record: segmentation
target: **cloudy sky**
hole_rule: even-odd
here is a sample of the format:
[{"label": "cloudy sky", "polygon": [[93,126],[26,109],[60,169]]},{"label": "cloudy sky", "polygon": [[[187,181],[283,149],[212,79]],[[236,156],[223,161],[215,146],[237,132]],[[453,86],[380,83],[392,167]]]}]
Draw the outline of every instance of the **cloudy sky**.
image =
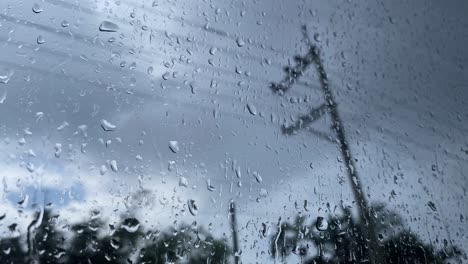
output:
[{"label": "cloudy sky", "polygon": [[[0,224],[0,235],[9,237],[8,224],[18,223],[23,231],[31,216],[31,204],[53,203],[65,222],[84,220],[91,209],[99,209],[105,217],[116,218],[133,209],[149,225],[168,225],[177,220],[214,224],[216,233],[229,233],[227,207],[230,199],[234,199],[238,205],[244,261],[267,258],[267,254],[259,255],[251,247],[258,240],[260,223],[276,223],[278,217],[292,217],[304,209],[293,206],[308,201],[311,218],[329,214],[325,205],[354,204],[337,147],[313,131],[330,134],[330,117],[325,117],[295,135],[284,136],[279,128],[324,102],[317,77],[313,68],[284,96],[273,94],[268,86],[284,78],[283,67],[293,63],[293,57],[308,52],[299,27],[306,23],[310,35],[319,47],[366,193],[372,202],[384,202],[402,215],[412,229],[428,241],[450,237],[456,244],[468,246],[466,218],[468,209],[466,201],[468,161],[468,61],[467,2],[462,0],[438,1],[343,1],[184,1],[70,1],[7,1],[0,2],[0,174],[1,214],[7,214]],[[195,200],[199,209],[196,217],[187,211],[187,199]],[[145,200],[135,194],[147,190]],[[259,241],[258,245],[267,251],[266,241]],[[426,205],[434,202],[436,212]]]}]

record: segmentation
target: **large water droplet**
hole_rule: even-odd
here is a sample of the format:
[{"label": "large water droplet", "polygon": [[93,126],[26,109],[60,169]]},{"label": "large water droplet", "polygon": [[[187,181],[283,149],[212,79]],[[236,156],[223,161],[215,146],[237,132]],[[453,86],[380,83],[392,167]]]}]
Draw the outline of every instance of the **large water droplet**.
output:
[{"label": "large water droplet", "polygon": [[193,216],[196,216],[198,212],[198,208],[197,205],[196,205],[194,200],[190,199],[189,199],[187,203],[189,211]]},{"label": "large water droplet", "polygon": [[261,183],[263,180],[261,176],[258,172],[253,172],[253,175],[255,179],[258,183]]},{"label": "large water droplet", "polygon": [[119,28],[120,27],[116,24],[112,22],[108,21],[104,21],[100,24],[99,29],[100,31],[107,32],[116,32]]},{"label": "large water droplet", "polygon": [[209,178],[206,182],[207,186],[207,190],[209,190],[211,192],[215,191],[216,189],[211,183],[210,179]]},{"label": "large water droplet", "polygon": [[102,120],[101,121],[101,127],[102,127],[104,131],[114,131],[116,128],[117,127],[108,121],[104,119]]},{"label": "large water droplet", "polygon": [[117,161],[115,160],[111,160],[110,163],[109,163],[112,170],[112,171],[117,172],[118,172],[118,170]]},{"label": "large water droplet", "polygon": [[111,247],[115,249],[119,249],[120,248],[120,244],[118,240],[114,238],[112,239],[111,239],[110,243]]},{"label": "large water droplet", "polygon": [[33,3],[32,11],[35,13],[41,13],[43,10],[41,6],[37,3],[35,3],[34,5]]},{"label": "large water droplet", "polygon": [[45,43],[45,40],[43,36],[41,35],[40,34],[37,38],[37,44],[41,44]]},{"label": "large water droplet", "polygon": [[247,108],[250,113],[251,114],[255,116],[256,114],[257,116],[257,110],[255,106],[253,104],[249,103],[247,104]]},{"label": "large water droplet", "polygon": [[180,177],[179,180],[179,186],[184,187],[188,187],[188,180],[184,177]]},{"label": "large water droplet", "polygon": [[316,226],[317,230],[322,231],[323,231],[327,230],[328,226],[328,224],[327,220],[322,217],[317,217]]},{"label": "large water droplet", "polygon": [[239,48],[240,47],[241,47],[245,45],[245,41],[241,38],[237,38],[236,41],[236,42]]},{"label": "large water droplet", "polygon": [[177,153],[179,150],[178,141],[169,141],[169,146],[170,150],[174,153]]},{"label": "large water droplet", "polygon": [[107,167],[104,165],[103,164],[100,168],[100,173],[101,175],[105,175],[107,171]]},{"label": "large water droplet", "polygon": [[138,229],[140,225],[140,222],[135,218],[126,218],[122,223],[122,228],[126,230],[127,232],[132,233],[136,232]]},{"label": "large water droplet", "polygon": [[58,143],[56,143],[55,146],[55,157],[58,158],[59,158],[62,152],[62,144]]}]

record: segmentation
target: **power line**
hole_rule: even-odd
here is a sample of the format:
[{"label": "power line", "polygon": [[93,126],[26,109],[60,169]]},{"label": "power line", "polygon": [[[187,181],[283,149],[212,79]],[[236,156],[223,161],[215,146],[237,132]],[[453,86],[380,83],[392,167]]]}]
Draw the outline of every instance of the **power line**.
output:
[{"label": "power line", "polygon": [[[359,215],[360,228],[366,242],[368,254],[373,264],[379,264],[384,262],[380,253],[380,249],[375,228],[375,220],[372,218],[370,208],[362,187],[360,178],[357,172],[355,163],[349,146],[346,139],[344,127],[340,117],[334,97],[329,87],[329,81],[319,54],[318,48],[313,44],[308,35],[306,27],[304,25],[302,29],[309,48],[308,53],[304,56],[295,56],[296,65],[293,67],[285,67],[286,78],[278,84],[273,83],[270,87],[273,91],[283,93],[290,89],[303,74],[306,69],[311,65],[315,65],[318,73],[323,94],[324,94],[325,103],[317,109],[312,110],[312,116],[305,120],[309,123],[314,121],[326,113],[325,108],[330,115],[332,120],[332,129],[336,137],[338,146],[340,150],[348,176],[348,180],[352,188],[352,192],[357,204]],[[301,125],[294,125],[285,131],[293,131],[301,128]]]}]

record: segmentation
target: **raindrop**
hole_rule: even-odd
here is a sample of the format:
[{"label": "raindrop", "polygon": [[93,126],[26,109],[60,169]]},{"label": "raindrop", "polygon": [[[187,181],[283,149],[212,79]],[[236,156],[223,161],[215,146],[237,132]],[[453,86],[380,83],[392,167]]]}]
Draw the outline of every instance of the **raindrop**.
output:
[{"label": "raindrop", "polygon": [[5,101],[7,97],[7,92],[6,89],[0,97],[0,104],[3,104]]},{"label": "raindrop", "polygon": [[213,48],[210,48],[209,52],[211,55],[215,55],[215,54],[217,50],[217,48],[215,47],[211,47]]},{"label": "raindrop", "polygon": [[111,160],[110,163],[109,163],[112,170],[112,171],[117,172],[118,172],[117,161],[115,160]]},{"label": "raindrop", "polygon": [[262,235],[263,237],[267,237],[269,234],[269,225],[268,225],[264,223],[262,223]]},{"label": "raindrop", "polygon": [[313,35],[315,41],[317,42],[321,42],[321,38],[319,33],[315,33],[314,36]]},{"label": "raindrop", "polygon": [[34,172],[35,168],[34,164],[32,163],[28,163],[27,162],[26,167],[29,172]]},{"label": "raindrop", "polygon": [[26,144],[26,141],[24,137],[23,137],[18,140],[18,144],[22,146],[22,145]]},{"label": "raindrop", "polygon": [[120,244],[118,240],[114,238],[112,239],[111,239],[110,243],[111,247],[115,249],[119,249],[120,248]]},{"label": "raindrop", "polygon": [[55,146],[55,157],[58,158],[59,158],[62,151],[62,145],[60,143],[56,143]]},{"label": "raindrop", "polygon": [[236,175],[240,180],[241,176],[241,168],[239,167],[237,167],[235,171],[236,173]]},{"label": "raindrop", "polygon": [[100,24],[99,29],[100,31],[105,32],[116,32],[119,28],[120,27],[116,24],[112,22],[108,21],[104,21]]},{"label": "raindrop", "polygon": [[328,224],[327,220],[322,217],[317,217],[316,226],[317,230],[322,231],[323,231],[327,230],[328,226]]},{"label": "raindrop", "polygon": [[257,110],[255,106],[253,104],[249,103],[247,104],[247,108],[251,115],[255,115],[253,116],[257,115]]},{"label": "raindrop", "polygon": [[61,26],[64,27],[68,27],[69,26],[69,22],[65,20],[64,20],[61,22]]},{"label": "raindrop", "polygon": [[14,73],[12,70],[6,69],[2,69],[2,71],[0,73],[0,83],[7,84],[9,81],[11,77]]},{"label": "raindrop", "polygon": [[236,42],[239,48],[240,47],[241,47],[245,45],[245,41],[241,38],[237,38],[236,41]]},{"label": "raindrop", "polygon": [[189,199],[187,203],[189,211],[193,216],[196,216],[198,212],[198,208],[197,205],[196,205],[194,200],[190,199]]},{"label": "raindrop", "polygon": [[178,141],[169,141],[169,146],[170,150],[174,153],[177,153],[179,150]]},{"label": "raindrop", "polygon": [[188,180],[184,177],[180,177],[179,180],[179,186],[184,187],[188,187]]},{"label": "raindrop", "polygon": [[154,70],[155,69],[151,66],[150,65],[147,69],[147,73],[150,74],[152,74]]},{"label": "raindrop", "polygon": [[41,6],[39,4],[35,3],[32,8],[32,11],[37,14],[42,12],[43,10]]},{"label": "raindrop", "polygon": [[431,201],[426,204],[429,206],[432,211],[437,211],[435,204]]},{"label": "raindrop", "polygon": [[57,126],[57,131],[61,131],[62,130],[68,126],[69,126],[69,123],[65,121],[58,127]]},{"label": "raindrop", "polygon": [[140,222],[135,218],[126,218],[122,223],[122,228],[126,230],[127,232],[132,233],[136,232],[138,229],[140,225]]},{"label": "raindrop", "polygon": [[255,179],[258,183],[261,183],[263,180],[259,173],[257,172],[253,172],[253,175]]},{"label": "raindrop", "polygon": [[170,77],[170,73],[169,72],[165,72],[162,76],[163,80],[168,80]]},{"label": "raindrop", "polygon": [[104,131],[114,131],[116,128],[116,126],[104,119],[102,120],[101,121],[101,127],[102,127]]},{"label": "raindrop", "polygon": [[200,247],[201,241],[199,237],[197,235],[197,238],[195,242],[194,243],[194,248],[196,249]]},{"label": "raindrop", "polygon": [[40,34],[37,38],[37,44],[41,44],[45,43],[45,40],[43,36],[41,35]]},{"label": "raindrop", "polygon": [[4,248],[3,251],[5,255],[9,255],[11,251],[11,247],[7,247],[9,248]]},{"label": "raindrop", "polygon": [[105,175],[107,171],[107,167],[104,165],[102,165],[100,169],[100,173],[101,175]]},{"label": "raindrop", "polygon": [[215,191],[216,189],[211,183],[209,179],[206,181],[207,187],[207,189],[211,192]]}]

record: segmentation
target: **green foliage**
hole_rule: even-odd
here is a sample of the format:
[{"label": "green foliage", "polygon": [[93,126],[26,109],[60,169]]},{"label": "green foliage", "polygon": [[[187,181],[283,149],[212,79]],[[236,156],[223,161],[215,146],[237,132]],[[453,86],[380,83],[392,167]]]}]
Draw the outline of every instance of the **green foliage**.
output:
[{"label": "green foliage", "polygon": [[[291,255],[297,255],[305,264],[316,264],[327,263],[336,264],[369,263],[369,258],[367,253],[365,240],[361,230],[366,227],[364,223],[357,222],[349,208],[342,208],[342,213],[337,216],[330,216],[326,219],[327,227],[321,230],[317,228],[323,220],[319,218],[307,224],[305,217],[300,215],[296,217],[293,223],[280,221],[277,232],[270,237],[271,243],[270,253],[272,257],[285,261]],[[386,210],[383,205],[374,205],[371,211],[374,218],[378,219],[376,229],[380,243],[379,247],[387,264],[426,263],[459,263],[463,257],[466,261],[466,256],[457,248],[446,245],[443,250],[436,250],[430,245],[426,244],[412,232],[404,227],[402,219],[396,213]]]}]

